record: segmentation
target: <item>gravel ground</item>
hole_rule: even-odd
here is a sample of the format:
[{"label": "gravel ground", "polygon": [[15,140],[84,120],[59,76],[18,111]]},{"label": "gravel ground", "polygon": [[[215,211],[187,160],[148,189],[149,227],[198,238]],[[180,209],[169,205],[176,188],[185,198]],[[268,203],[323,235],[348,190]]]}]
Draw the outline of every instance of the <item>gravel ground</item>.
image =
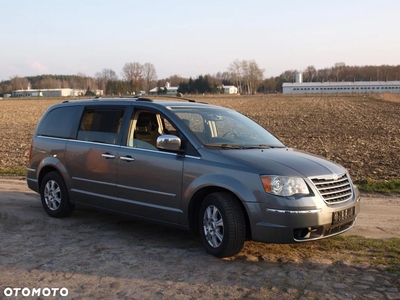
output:
[{"label": "gravel ground", "polygon": [[[244,251],[237,256],[229,259],[218,259],[205,253],[199,239],[189,233],[107,214],[78,209],[67,219],[54,219],[47,216],[42,209],[38,195],[28,190],[24,181],[0,179],[0,298],[7,299],[240,299],[400,299],[400,269],[390,270],[383,266],[372,267],[367,263],[353,263],[339,253],[335,257],[303,253],[299,256],[288,257],[279,253],[280,247],[275,247],[274,253],[263,252],[262,243],[246,243]],[[400,198],[367,198],[363,200],[364,214],[359,214],[359,222],[352,233],[364,232],[368,236],[398,237],[400,222]],[[374,211],[384,211],[379,222],[379,213],[372,222],[367,222]],[[51,291],[51,297],[36,296],[39,288],[45,293]],[[15,297],[16,288],[24,289]],[[24,297],[22,293],[31,295],[35,291],[35,296]],[[259,255],[253,255],[254,249],[258,249]]]}]

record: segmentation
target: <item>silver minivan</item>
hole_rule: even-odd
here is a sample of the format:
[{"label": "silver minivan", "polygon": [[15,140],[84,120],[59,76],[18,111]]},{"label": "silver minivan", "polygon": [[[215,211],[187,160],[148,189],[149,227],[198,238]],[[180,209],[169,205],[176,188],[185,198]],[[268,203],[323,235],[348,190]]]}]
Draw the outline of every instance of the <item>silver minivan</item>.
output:
[{"label": "silver minivan", "polygon": [[218,257],[232,256],[240,252],[246,239],[269,243],[291,243],[311,241],[332,236],[346,231],[354,226],[360,207],[360,194],[345,168],[324,158],[287,147],[269,132],[245,116],[231,109],[190,101],[153,100],[145,98],[101,99],[69,101],[54,105],[47,109],[39,123],[33,137],[27,169],[27,185],[40,194],[43,207],[48,215],[59,218],[68,216],[77,205],[127,215],[189,230],[199,233],[207,252]]}]

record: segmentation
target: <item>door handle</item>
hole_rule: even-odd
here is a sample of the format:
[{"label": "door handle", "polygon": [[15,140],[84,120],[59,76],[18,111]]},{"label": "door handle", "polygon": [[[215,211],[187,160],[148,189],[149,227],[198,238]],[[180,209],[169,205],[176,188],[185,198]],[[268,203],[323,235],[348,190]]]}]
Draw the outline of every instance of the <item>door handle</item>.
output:
[{"label": "door handle", "polygon": [[134,161],[134,158],[130,156],[123,156],[119,158],[122,160],[128,162]]},{"label": "door handle", "polygon": [[113,154],[107,153],[103,153],[102,156],[103,157],[107,159],[114,159],[115,157],[115,155]]}]

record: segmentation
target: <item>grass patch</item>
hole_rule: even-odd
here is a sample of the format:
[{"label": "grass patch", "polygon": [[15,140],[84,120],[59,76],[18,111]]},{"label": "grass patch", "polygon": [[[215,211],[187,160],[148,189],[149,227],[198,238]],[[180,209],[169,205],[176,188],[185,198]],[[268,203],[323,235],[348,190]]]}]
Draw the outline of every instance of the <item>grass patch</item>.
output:
[{"label": "grass patch", "polygon": [[261,261],[265,261],[274,263],[278,262],[287,263],[295,263],[299,264],[306,263],[317,263],[322,260],[328,260],[334,263],[340,263],[344,262],[351,265],[366,264],[372,267],[381,266],[385,266],[389,271],[393,272],[400,273],[400,238],[382,239],[366,238],[361,236],[339,235],[338,236],[305,243],[285,244],[273,244],[252,242],[250,241],[245,243],[244,250],[233,259],[248,259],[248,257],[256,258]]},{"label": "grass patch", "polygon": [[338,236],[331,238],[322,240],[318,242],[318,249],[325,251],[332,251],[334,252],[339,251],[342,253],[348,253],[358,262],[366,262],[374,266],[379,265],[383,265],[395,270],[399,270],[400,262],[400,238],[382,239],[373,239],[360,236]]},{"label": "grass patch", "polygon": [[400,194],[400,179],[382,180],[369,179],[365,179],[357,182],[356,183],[360,191],[370,193],[383,193],[394,194],[392,193]]},{"label": "grass patch", "polygon": [[19,168],[11,169],[4,169],[0,170],[0,175],[10,175],[17,176],[15,175],[21,176],[25,176],[26,174],[26,168],[24,167],[17,167]]}]

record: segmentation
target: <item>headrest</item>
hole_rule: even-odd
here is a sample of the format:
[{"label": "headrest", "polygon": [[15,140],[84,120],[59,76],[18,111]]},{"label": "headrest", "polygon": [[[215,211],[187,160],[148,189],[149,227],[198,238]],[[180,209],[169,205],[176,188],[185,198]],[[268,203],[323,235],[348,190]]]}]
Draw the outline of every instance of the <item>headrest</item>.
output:
[{"label": "headrest", "polygon": [[150,116],[145,114],[140,114],[139,118],[138,118],[136,126],[148,126],[150,124],[151,120]]}]

